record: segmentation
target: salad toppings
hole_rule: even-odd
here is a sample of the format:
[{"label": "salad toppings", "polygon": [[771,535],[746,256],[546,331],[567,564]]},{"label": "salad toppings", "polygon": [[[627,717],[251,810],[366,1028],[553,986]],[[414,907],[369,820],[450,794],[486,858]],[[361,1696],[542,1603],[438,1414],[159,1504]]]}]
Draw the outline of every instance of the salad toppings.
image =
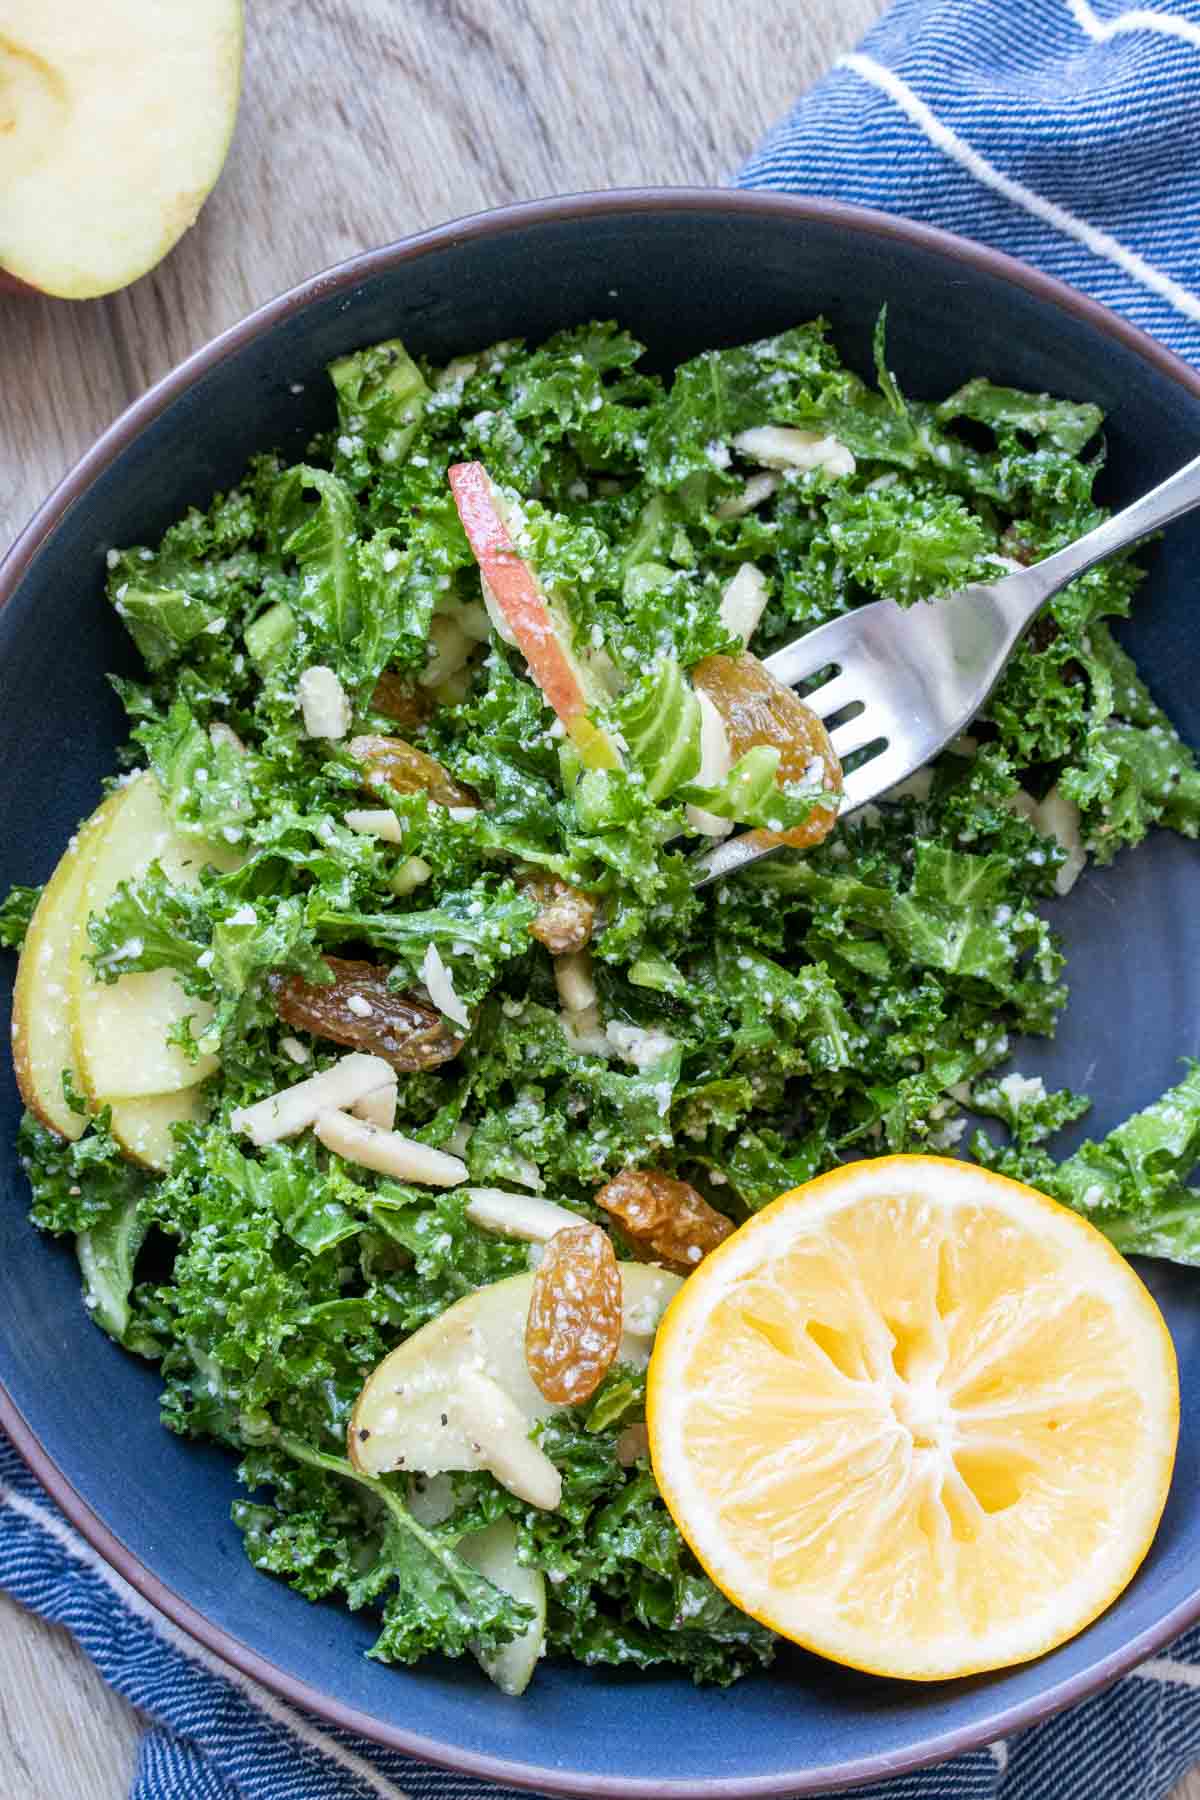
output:
[{"label": "salad toppings", "polygon": [[430,941],[426,947],[421,965],[420,972],[430,997],[441,1013],[466,1030],[471,1024],[470,1016],[465,1004],[454,987],[452,974],[446,965],[435,942]]},{"label": "salad toppings", "polygon": [[402,794],[425,792],[436,803],[451,808],[476,809],[479,798],[470,789],[455,781],[434,758],[400,738],[369,734],[353,738],[347,747],[351,757],[365,768],[364,785],[370,793],[387,786]]},{"label": "salad toppings", "polygon": [[568,1209],[537,1196],[486,1187],[467,1187],[462,1191],[467,1202],[466,1216],[481,1229],[538,1243],[548,1242],[556,1233],[577,1224],[577,1218]]},{"label": "salad toppings", "polygon": [[1150,1292],[1099,1231],[1033,1189],[955,1161],[923,1156],[852,1163],[776,1200],[725,1242],[684,1285],[662,1325],[650,1365],[647,1414],[654,1471],[672,1514],[713,1580],[738,1606],[808,1648],[856,1668],[914,1680],[949,1679],[1039,1656],[1079,1631],[1118,1596],[1146,1554],[1168,1494],[1179,1426],[1178,1376],[1171,1338]]},{"label": "salad toppings", "polygon": [[299,676],[297,688],[306,734],[311,738],[338,740],[345,737],[350,728],[352,716],[350,702],[335,672],[327,666],[317,665],[304,669]]},{"label": "salad toppings", "polygon": [[332,1066],[248,1106],[234,1109],[230,1116],[230,1128],[249,1137],[254,1144],[260,1147],[294,1137],[313,1126],[321,1115],[329,1110],[349,1107],[375,1091],[395,1085],[395,1071],[378,1056],[355,1053],[342,1058]]},{"label": "salad toppings", "polygon": [[426,691],[396,672],[385,670],[378,678],[370,698],[370,710],[384,716],[407,731],[417,732],[427,725],[436,708],[436,703]]},{"label": "salad toppings", "polygon": [[622,1334],[622,1286],[611,1238],[595,1224],[577,1223],[551,1237],[534,1278],[525,1332],[525,1356],[530,1375],[544,1398],[557,1404],[574,1405],[590,1399],[617,1356]]},{"label": "salad toppings", "polygon": [[352,1103],[347,1110],[355,1117],[363,1120],[383,1131],[392,1131],[395,1124],[399,1090],[397,1080],[388,1085],[371,1091]]},{"label": "salad toppings", "polygon": [[735,1229],[730,1218],[715,1210],[692,1185],[657,1170],[627,1169],[597,1192],[594,1203],[619,1222],[622,1233],[639,1251],[681,1274],[687,1274]]},{"label": "salad toppings", "polygon": [[597,1007],[598,996],[594,978],[594,967],[591,952],[585,948],[565,954],[557,955],[554,960],[554,978],[560,1002],[566,1014],[579,1015],[594,1012]]},{"label": "salad toppings", "polygon": [[[569,1404],[549,1398],[533,1378],[526,1356],[527,1320],[531,1317],[535,1274],[529,1271],[469,1292],[411,1335],[372,1370],[356,1400],[347,1433],[348,1454],[355,1468],[373,1475],[399,1470],[422,1478],[488,1467],[508,1493],[548,1511],[557,1507],[565,1483],[544,1445],[556,1441],[547,1424]],[[621,1264],[616,1271],[617,1320],[616,1357],[624,1399],[614,1399],[617,1420],[640,1398],[641,1377],[660,1316],[679,1286],[677,1277],[639,1264]],[[591,1454],[611,1452],[616,1432],[605,1442],[591,1444]],[[603,1287],[606,1309],[613,1292],[607,1278]],[[528,1434],[540,1425],[541,1448]],[[606,1310],[605,1347],[612,1316]]]},{"label": "salad toppings", "polygon": [[731,636],[740,639],[743,645],[747,645],[757,628],[769,599],[768,584],[760,569],[754,563],[746,562],[741,564],[722,594],[720,612],[721,621]]},{"label": "salad toppings", "polygon": [[[129,1350],[161,1364],[166,1424],[236,1451],[246,1492],[234,1509],[251,1561],[311,1596],[377,1607],[381,1658],[476,1652],[497,1679],[523,1685],[539,1651],[726,1682],[770,1659],[776,1638],[709,1581],[667,1510],[646,1455],[644,1369],[666,1301],[725,1265],[731,1231],[785,1190],[865,1154],[955,1147],[1081,1209],[1122,1249],[1200,1260],[1191,1170],[1200,1152],[1200,1074],[1066,1157],[1054,1138],[1088,1103],[1018,1071],[1066,1001],[1055,921],[1068,880],[1162,826],[1197,835],[1200,774],[1110,629],[1130,609],[1139,573],[1127,555],[1092,570],[1052,604],[967,736],[878,806],[835,821],[841,777],[821,726],[757,661],[796,634],[881,596],[910,604],[1049,554],[1095,522],[1096,407],[972,383],[940,402],[901,396],[879,349],[875,385],[847,370],[815,323],[688,362],[667,383],[641,370],[637,343],[612,324],[578,326],[537,347],[501,343],[438,370],[390,342],[341,359],[333,370],[337,415],[300,463],[259,456],[238,485],[149,544],[110,552],[110,595],[146,666],[116,686],[131,719],[125,767],[42,893],[18,888],[0,910],[5,942],[22,940],[13,1048],[28,1115],[20,1135],[38,1226],[76,1241],[90,1316]],[[524,1347],[535,1276],[577,1232],[649,1261],[620,1263],[623,1335],[588,1399],[551,1402],[530,1375]],[[709,835],[737,827],[799,836],[807,847],[700,890],[690,861]],[[577,1307],[591,1377],[613,1334],[598,1248],[599,1323]],[[903,1340],[907,1286],[886,1327]]]},{"label": "salad toppings", "polygon": [[314,1124],[315,1134],[324,1146],[350,1162],[402,1182],[411,1182],[438,1187],[453,1187],[466,1181],[468,1173],[466,1164],[459,1158],[388,1129],[383,1129],[364,1118],[350,1116],[344,1111],[329,1110],[320,1112]]},{"label": "salad toppings", "polygon": [[[836,795],[841,786],[841,768],[822,721],[788,688],[779,683],[755,657],[745,652],[735,657],[717,655],[706,658],[692,670],[693,685],[708,698],[723,723],[732,757],[737,760],[752,752],[776,753],[769,774],[785,788],[825,796]],[[763,842],[805,849],[821,841],[834,828],[836,808],[827,803],[813,806],[807,821],[788,830],[759,833]]]},{"label": "salad toppings", "polygon": [[339,1044],[350,1045],[383,1059],[394,1071],[407,1072],[437,1068],[458,1054],[464,1040],[449,1031],[439,1011],[391,985],[388,969],[364,960],[347,959],[328,954],[320,958],[329,979],[321,984],[296,975],[271,974],[269,981],[279,1018],[288,1025]]},{"label": "salad toppings", "polygon": [[833,435],[781,426],[769,425],[747,429],[733,439],[734,447],[747,460],[771,469],[820,470],[837,477],[853,475],[856,470],[856,461],[852,451]]},{"label": "salad toppings", "polygon": [[451,466],[448,476],[461,523],[480,570],[485,595],[501,615],[526,660],[530,672],[574,742],[586,766],[593,768],[620,768],[621,755],[611,736],[590,718],[590,711],[603,697],[603,685],[593,665],[573,650],[571,626],[565,614],[547,593],[530,559],[519,548],[522,517],[504,497],[481,462]]},{"label": "salad toppings", "polygon": [[527,1422],[505,1390],[487,1375],[469,1363],[461,1369],[456,1390],[446,1398],[447,1429],[457,1429],[468,1442],[473,1461],[468,1466],[487,1469],[507,1492],[535,1507],[552,1511],[560,1505],[563,1479],[551,1460],[527,1434]]},{"label": "salad toppings", "polygon": [[537,907],[537,913],[529,928],[531,933],[555,958],[583,951],[590,941],[595,921],[595,908],[588,896],[569,884],[553,876],[535,875],[520,878],[518,887]]}]

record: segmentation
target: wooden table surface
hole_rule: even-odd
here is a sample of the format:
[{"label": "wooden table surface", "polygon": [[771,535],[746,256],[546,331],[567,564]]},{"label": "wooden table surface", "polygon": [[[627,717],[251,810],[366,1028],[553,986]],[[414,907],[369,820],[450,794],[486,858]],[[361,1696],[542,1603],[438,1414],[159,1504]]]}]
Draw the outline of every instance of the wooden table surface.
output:
[{"label": "wooden table surface", "polygon": [[[593,0],[585,7],[543,0],[251,0],[242,108],[229,162],[196,227],[160,268],[123,294],[83,305],[0,295],[0,549],[4,548],[48,490],[123,407],[194,348],[278,291],[347,255],[458,215],[517,199],[619,185],[722,183],[794,97],[879,16],[885,0]],[[0,1794],[7,1800],[119,1800],[127,1794],[141,1724],[136,1714],[107,1689],[65,1632],[41,1624],[0,1594]],[[1173,1800],[1200,1800],[1200,1778],[1192,1777]]]}]

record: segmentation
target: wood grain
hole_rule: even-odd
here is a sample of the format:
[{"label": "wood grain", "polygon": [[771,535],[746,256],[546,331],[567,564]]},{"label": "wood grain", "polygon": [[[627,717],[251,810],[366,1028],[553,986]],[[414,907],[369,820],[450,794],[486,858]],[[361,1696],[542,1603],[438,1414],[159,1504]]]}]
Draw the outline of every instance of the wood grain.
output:
[{"label": "wood grain", "polygon": [[[708,184],[726,181],[765,129],[882,12],[884,0],[591,0],[587,7],[540,0],[251,0],[243,101],[229,164],[196,227],[160,268],[121,295],[79,305],[0,293],[0,547],[5,547],[49,489],[125,405],[190,351],[278,291],[345,256],[457,215],[522,198],[630,184]],[[107,1689],[66,1633],[35,1620],[0,1595],[0,1793],[8,1800],[115,1800],[127,1794],[140,1724],[136,1714]],[[1200,1800],[1196,1777],[1174,1800]]]}]

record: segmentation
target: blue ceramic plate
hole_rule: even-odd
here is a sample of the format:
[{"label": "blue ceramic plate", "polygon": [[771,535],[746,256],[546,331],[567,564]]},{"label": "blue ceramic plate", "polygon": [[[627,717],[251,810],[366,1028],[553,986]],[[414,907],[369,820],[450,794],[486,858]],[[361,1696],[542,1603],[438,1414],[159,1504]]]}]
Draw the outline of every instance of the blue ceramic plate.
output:
[{"label": "blue ceramic plate", "polygon": [[[235,479],[252,452],[281,445],[294,457],[332,411],[323,367],[333,356],[393,334],[438,359],[512,334],[537,339],[568,323],[614,314],[649,344],[660,366],[826,313],[848,358],[866,374],[878,305],[889,303],[889,357],[906,392],[939,396],[974,374],[1101,404],[1109,422],[1103,498],[1123,504],[1194,454],[1200,441],[1200,378],[1104,310],[1008,259],[890,217],[793,199],[680,191],[583,197],[490,213],[364,257],[283,296],[194,357],[125,414],[49,500],[0,571],[0,710],[5,776],[0,804],[0,887],[45,879],[77,820],[92,809],[124,728],[104,673],[131,660],[102,592],[106,547],[146,539]],[[332,1607],[315,1607],[249,1566],[229,1517],[234,1465],[224,1454],[175,1439],[158,1425],[155,1371],[119,1351],[87,1322],[71,1252],[38,1236],[26,1222],[27,1187],[13,1150],[19,1103],[10,1079],[0,1095],[0,1417],[54,1496],[97,1548],[170,1617],[229,1661],[321,1716],[421,1756],[523,1785],[594,1796],[806,1794],[899,1771],[993,1739],[1103,1686],[1200,1615],[1200,1273],[1153,1265],[1144,1270],[1173,1331],[1182,1373],[1183,1429],[1175,1484],[1153,1551],[1122,1599],[1080,1637],[1037,1663],[992,1677],[918,1688],[855,1676],[794,1652],[726,1693],[695,1689],[683,1678],[546,1667],[520,1703],[501,1697],[472,1666],[434,1662],[403,1672],[365,1660],[371,1624]],[[1096,1097],[1091,1128],[1105,1130],[1173,1082],[1182,1056],[1200,1051],[1200,851],[1165,835],[1111,869],[1085,877],[1063,910],[1073,999],[1056,1044],[1020,1060]],[[1178,523],[1154,549],[1128,641],[1157,695],[1190,742],[1200,741],[1200,520]]]}]

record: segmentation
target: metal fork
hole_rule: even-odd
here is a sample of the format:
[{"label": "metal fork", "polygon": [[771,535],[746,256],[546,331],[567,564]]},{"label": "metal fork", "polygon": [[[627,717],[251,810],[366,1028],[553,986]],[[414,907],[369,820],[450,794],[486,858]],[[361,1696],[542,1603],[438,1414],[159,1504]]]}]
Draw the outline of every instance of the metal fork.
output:
[{"label": "metal fork", "polygon": [[[972,584],[944,598],[903,609],[893,601],[877,601],[834,619],[765,658],[765,667],[784,685],[797,686],[829,668],[835,672],[803,700],[826,722],[835,721],[829,736],[840,759],[862,750],[871,751],[845,779],[841,817],[880,797],[928,763],[963,731],[983,708],[1022,636],[1050,599],[1096,563],[1200,505],[1200,455],[1156,487],[1069,546],[1034,565],[1017,569],[991,585]],[[730,874],[780,849],[755,846],[752,832],[729,838],[693,859],[697,887]],[[854,715],[837,722],[853,706]]]}]

